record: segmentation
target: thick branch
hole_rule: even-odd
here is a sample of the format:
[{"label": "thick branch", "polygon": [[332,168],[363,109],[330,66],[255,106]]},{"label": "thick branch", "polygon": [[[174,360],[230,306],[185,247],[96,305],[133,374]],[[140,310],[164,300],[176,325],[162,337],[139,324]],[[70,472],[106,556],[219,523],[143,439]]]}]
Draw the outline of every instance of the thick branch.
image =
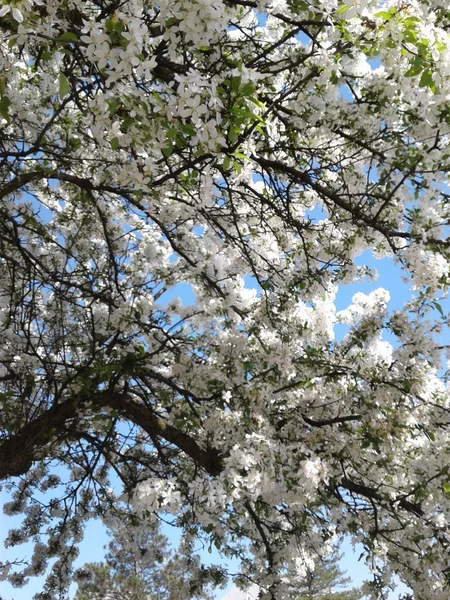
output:
[{"label": "thick branch", "polygon": [[34,462],[50,455],[51,451],[51,445],[67,434],[73,420],[79,418],[84,410],[96,406],[113,409],[140,427],[152,436],[159,437],[176,446],[192,459],[210,475],[218,475],[222,469],[222,464],[217,451],[207,451],[201,448],[191,437],[154,415],[149,408],[135,401],[123,394],[104,391],[98,394],[88,403],[70,399],[60,404],[56,404],[40,415],[33,421],[26,424],[16,433],[0,444],[0,480],[8,477],[24,475]]},{"label": "thick branch", "polygon": [[[140,427],[153,437],[159,437],[180,449],[211,476],[219,475],[224,467],[221,458],[216,449],[205,450],[191,437],[157,416],[147,407],[124,394],[105,391],[99,393],[89,402],[82,402],[72,399],[55,405],[31,422],[23,426],[21,430],[0,444],[0,480],[8,477],[24,475],[34,462],[50,455],[51,445],[73,430],[71,421],[79,418],[85,409],[97,406],[114,410]],[[337,485],[353,493],[382,503],[384,499],[378,491],[363,484],[354,482],[344,477]],[[402,495],[393,501],[407,511],[419,516],[423,514],[420,505],[409,501]]]},{"label": "thick branch", "polygon": [[348,422],[357,421],[361,419],[361,415],[348,415],[336,417],[328,419],[315,420],[310,418],[305,415],[302,415],[303,420],[308,424],[315,427],[322,427],[330,425]]},{"label": "thick branch", "polygon": [[22,173],[10,180],[7,184],[0,188],[0,199],[2,199],[18,190],[25,185],[32,181],[41,179],[49,175],[45,172],[40,170],[38,171],[31,171]]},{"label": "thick branch", "polygon": [[103,406],[116,410],[147,432],[148,434],[162,438],[176,446],[191,458],[207,472],[211,475],[218,475],[222,470],[222,464],[218,452],[213,449],[207,451],[203,449],[188,435],[174,427],[152,413],[150,409],[144,405],[136,402],[125,395],[117,395],[106,396],[101,402]]},{"label": "thick branch", "polygon": [[[68,421],[77,417],[77,406],[75,401],[67,401],[61,404],[55,404],[48,410],[40,415],[34,420],[24,425],[19,431],[0,444],[0,480],[12,476],[24,475],[29,469],[33,462],[41,458],[43,449],[57,439],[60,434],[65,431]],[[43,454],[48,454],[48,450]]]},{"label": "thick branch", "polygon": [[[354,482],[347,478],[343,478],[339,485],[350,492],[381,503],[385,500],[381,494],[378,491],[363,484]],[[420,505],[409,501],[403,496],[398,496],[391,504],[398,504],[401,508],[418,516],[422,516],[424,514]]]}]

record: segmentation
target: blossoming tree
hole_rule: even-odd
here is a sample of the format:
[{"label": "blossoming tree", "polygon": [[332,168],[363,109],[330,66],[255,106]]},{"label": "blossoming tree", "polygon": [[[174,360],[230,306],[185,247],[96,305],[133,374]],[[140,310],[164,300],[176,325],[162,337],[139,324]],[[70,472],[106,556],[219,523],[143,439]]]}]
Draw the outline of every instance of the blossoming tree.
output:
[{"label": "blossoming tree", "polygon": [[[6,512],[24,515],[23,526],[10,532],[8,545],[34,540],[35,556],[21,573],[6,563],[3,575],[19,586],[31,575],[50,571],[41,599],[64,595],[85,520],[112,511],[124,493],[142,514],[165,513],[192,539],[198,538],[241,561],[240,582],[257,582],[265,599],[281,600],[336,538],[345,534],[362,545],[374,577],[364,590],[374,598],[383,598],[394,572],[411,588],[415,600],[449,599],[450,397],[441,357],[445,347],[438,335],[448,323],[440,302],[449,281],[450,51],[450,13],[444,0],[168,0],[3,0],[0,9],[0,328],[0,477],[13,495]],[[388,290],[356,295],[347,309],[337,312],[334,301],[339,286],[371,273],[354,260],[366,250],[399,264],[413,291],[403,311],[388,311]],[[186,306],[176,297],[179,283],[189,285],[196,301]],[[349,326],[343,339],[334,339],[334,325],[340,322]]]}]

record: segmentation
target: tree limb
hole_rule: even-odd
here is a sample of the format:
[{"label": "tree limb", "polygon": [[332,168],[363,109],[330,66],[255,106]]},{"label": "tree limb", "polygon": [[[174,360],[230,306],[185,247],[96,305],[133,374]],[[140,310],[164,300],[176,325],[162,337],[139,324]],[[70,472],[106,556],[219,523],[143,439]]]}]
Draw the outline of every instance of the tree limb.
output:
[{"label": "tree limb", "polygon": [[153,414],[149,408],[133,400],[122,393],[104,391],[97,394],[88,402],[80,402],[72,398],[60,404],[56,404],[32,421],[26,424],[16,433],[0,444],[0,480],[8,477],[24,475],[29,469],[34,461],[41,459],[50,453],[50,445],[69,432],[70,422],[81,417],[84,410],[97,406],[113,409],[140,427],[150,435],[162,438],[176,446],[192,459],[211,476],[218,475],[222,469],[222,463],[216,450],[203,450],[194,439]]}]

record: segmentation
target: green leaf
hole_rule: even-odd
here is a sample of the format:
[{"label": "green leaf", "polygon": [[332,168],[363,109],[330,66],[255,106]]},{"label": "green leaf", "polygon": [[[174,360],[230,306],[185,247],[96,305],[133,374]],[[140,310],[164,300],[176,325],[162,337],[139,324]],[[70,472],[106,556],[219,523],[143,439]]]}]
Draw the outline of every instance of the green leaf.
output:
[{"label": "green leaf", "polygon": [[393,14],[387,11],[380,11],[380,12],[374,14],[375,17],[384,19],[385,21],[389,21],[393,16]]},{"label": "green leaf", "polygon": [[236,76],[231,78],[231,88],[233,92],[235,92],[239,90],[241,83],[241,76]]},{"label": "green leaf", "polygon": [[69,94],[71,88],[70,83],[67,77],[61,72],[59,76],[59,94],[61,99],[62,99]]},{"label": "green leaf", "polygon": [[3,96],[0,100],[0,115],[7,120],[9,120],[9,107],[11,103],[10,99],[6,96]]},{"label": "green leaf", "polygon": [[175,139],[176,138],[178,134],[178,130],[174,127],[170,127],[166,132],[166,139],[171,141]]},{"label": "green leaf", "polygon": [[339,81],[339,77],[337,75],[335,71],[333,71],[330,77],[330,83],[335,84]]},{"label": "green leaf", "polygon": [[419,82],[419,87],[428,87],[432,89],[434,86],[434,82],[432,78],[432,72],[429,70],[425,70],[422,74],[421,78]]},{"label": "green leaf", "polygon": [[115,15],[113,15],[112,18],[106,20],[106,28],[109,33],[111,39],[112,37],[120,31],[119,22]]},{"label": "green leaf", "polygon": [[443,318],[444,316],[444,312],[441,305],[436,301],[433,301],[432,304],[435,308],[440,314]]},{"label": "green leaf", "polygon": [[93,422],[97,422],[102,421],[110,417],[107,416],[109,415],[101,414],[97,414],[93,416],[92,419]]},{"label": "green leaf", "polygon": [[78,41],[78,37],[75,33],[69,32],[65,32],[56,38],[57,43],[58,42],[65,42],[67,43],[74,42]]},{"label": "green leaf", "polygon": [[450,482],[443,482],[442,487],[444,493],[450,493]]},{"label": "green leaf", "polygon": [[240,130],[231,129],[228,136],[229,140],[232,144],[236,142],[238,138],[238,131]]},{"label": "green leaf", "polygon": [[70,141],[70,146],[71,150],[76,151],[81,147],[81,140],[78,138],[71,138]]},{"label": "green leaf", "polygon": [[336,14],[339,15],[343,14],[345,12],[349,9],[349,6],[344,4],[345,5],[343,5],[337,9]]},{"label": "green leaf", "polygon": [[245,83],[247,84],[244,84],[241,90],[242,95],[245,96],[250,96],[252,95],[254,91],[254,87],[253,84],[249,83]]},{"label": "green leaf", "polygon": [[111,146],[111,147],[113,150],[117,150],[119,147],[119,141],[117,137],[113,137],[110,142]]},{"label": "green leaf", "polygon": [[416,31],[411,29],[407,30],[405,30],[404,39],[405,41],[417,46],[418,39],[418,35]]},{"label": "green leaf", "polygon": [[229,167],[230,167],[231,161],[230,157],[226,156],[223,162],[223,167],[224,171],[228,171]]},{"label": "green leaf", "polygon": [[266,108],[265,104],[259,100],[259,99],[254,96],[253,96],[248,99],[252,102],[252,103],[261,108],[264,109]]},{"label": "green leaf", "polygon": [[177,135],[175,138],[175,144],[176,148],[180,149],[184,147],[185,146],[185,142],[183,138],[181,136]]},{"label": "green leaf", "polygon": [[[421,22],[421,19],[418,17],[410,16],[412,17],[407,17],[404,22],[408,27],[415,26],[416,23]],[[393,10],[392,8],[391,11]]]},{"label": "green leaf", "polygon": [[196,131],[194,125],[189,123],[190,124],[183,124],[181,125],[181,129],[183,133],[189,136],[191,136],[195,135]]},{"label": "green leaf", "polygon": [[420,59],[415,59],[412,65],[408,71],[405,74],[406,77],[412,77],[417,75],[421,73],[424,67],[424,62]]}]

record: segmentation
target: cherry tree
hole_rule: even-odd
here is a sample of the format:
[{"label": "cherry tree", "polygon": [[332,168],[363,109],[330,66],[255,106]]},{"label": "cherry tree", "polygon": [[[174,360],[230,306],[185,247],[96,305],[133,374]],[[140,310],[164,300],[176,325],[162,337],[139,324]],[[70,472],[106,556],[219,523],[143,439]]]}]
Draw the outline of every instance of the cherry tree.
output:
[{"label": "cherry tree", "polygon": [[[49,573],[40,600],[65,597],[85,522],[97,516],[107,519],[128,499],[144,517],[159,513],[183,529],[186,540],[211,546],[240,561],[239,585],[258,583],[263,599],[282,600],[344,534],[362,546],[374,578],[363,589],[372,598],[385,598],[394,574],[410,587],[415,600],[447,600],[449,595],[450,405],[442,335],[448,322],[441,304],[449,283],[450,49],[450,12],[444,0],[46,0],[13,0],[0,3],[0,324],[0,478],[12,496],[5,512],[23,516],[23,525],[9,533],[7,545],[33,540],[36,552],[23,570],[5,563],[2,576],[20,587],[31,575]],[[356,294],[346,310],[336,310],[335,298],[341,286],[376,274],[355,260],[369,253],[397,264],[412,290],[402,311],[388,309],[389,289]],[[195,303],[180,302],[180,283],[191,289]],[[334,337],[337,323],[348,326],[343,339]]]}]

